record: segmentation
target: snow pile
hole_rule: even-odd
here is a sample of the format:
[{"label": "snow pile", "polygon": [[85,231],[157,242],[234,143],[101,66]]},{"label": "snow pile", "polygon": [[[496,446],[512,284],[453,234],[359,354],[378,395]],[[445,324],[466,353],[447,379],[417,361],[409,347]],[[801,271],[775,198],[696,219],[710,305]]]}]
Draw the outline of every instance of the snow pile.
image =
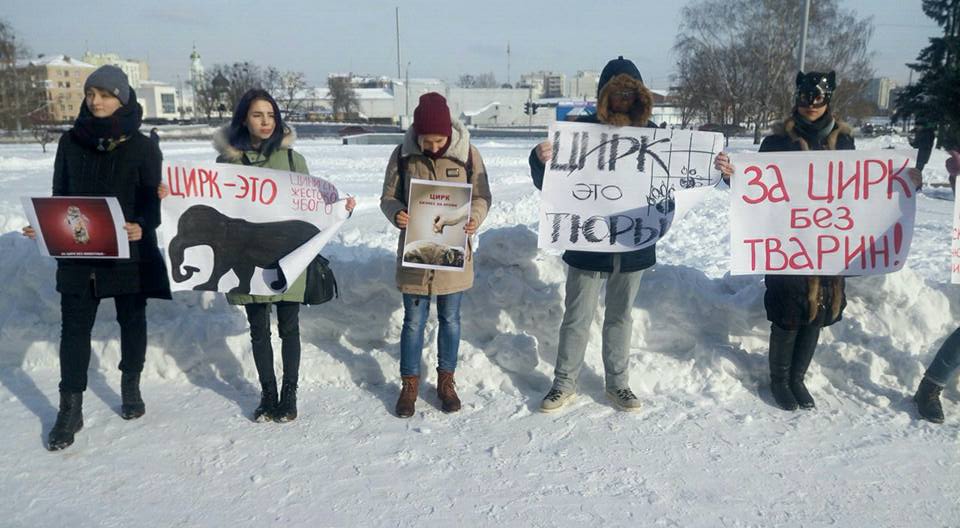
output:
[{"label": "snow pile", "polygon": [[[849,279],[845,320],[825,330],[807,382],[819,402],[816,413],[783,413],[768,406],[766,346],[770,328],[764,313],[762,276],[729,276],[728,190],[711,190],[700,207],[679,221],[659,248],[659,265],[646,272],[635,305],[631,375],[633,388],[648,406],[639,417],[616,412],[604,403],[600,342],[602,310],[597,310],[580,385],[581,398],[566,412],[550,417],[533,412],[551,381],[563,304],[565,267],[559,256],[536,250],[537,196],[527,174],[528,141],[479,142],[490,177],[495,203],[479,236],[475,287],[465,296],[457,382],[465,407],[461,415],[446,417],[433,408],[436,320],[430,320],[422,370],[428,377],[417,417],[404,422],[390,416],[398,385],[401,299],[394,285],[397,231],[382,218],[377,201],[390,146],[342,146],[333,141],[304,141],[300,147],[313,173],[329,178],[358,199],[358,211],[324,252],[330,258],[342,292],[340,300],[301,310],[301,419],[289,426],[265,426],[291,454],[278,460],[254,427],[239,416],[255,406],[258,390],[244,312],[214,293],[177,293],[173,302],[151,301],[148,307],[150,338],[144,379],[148,418],[127,425],[114,417],[120,342],[112,302],[103,302],[94,332],[91,394],[85,404],[88,424],[71,450],[89,465],[74,469],[87,478],[111,467],[113,437],[127,448],[130,465],[159,449],[159,462],[143,462],[157,475],[144,492],[168,497],[174,507],[144,504],[139,511],[166,524],[199,525],[320,519],[332,525],[409,525],[431,510],[430,520],[471,524],[554,525],[547,515],[562,512],[565,521],[682,525],[857,524],[869,518],[887,526],[914,522],[911,492],[932,479],[955,498],[959,487],[946,475],[959,463],[954,448],[960,415],[948,399],[948,424],[936,429],[915,423],[908,400],[940,341],[956,326],[960,310],[955,288],[948,283],[950,196],[939,188],[919,196],[917,228],[908,268],[893,275]],[[60,313],[53,264],[16,232],[24,222],[18,196],[48,193],[53,154],[28,145],[0,146],[0,155],[0,326],[0,414],[17,440],[0,463],[18,469],[0,492],[24,502],[58,471],[58,458],[51,456],[33,477],[23,453],[37,456],[54,415]],[[209,159],[214,154],[206,141],[164,142],[167,160]],[[250,489],[257,512],[234,511],[232,495],[209,491],[198,499],[184,490],[210,486]],[[922,496],[929,520],[956,519],[957,503],[939,494]],[[68,510],[15,512],[14,524],[52,524],[51,519],[75,519]],[[946,180],[942,152],[935,152],[927,179]],[[101,502],[89,500],[90,521],[112,515]],[[893,497],[848,480],[858,478],[897,490]],[[859,141],[860,149],[900,142],[899,137]],[[90,493],[102,499],[113,493],[107,476]],[[890,461],[914,455],[917,471]],[[137,525],[133,512],[113,518],[120,524]],[[804,495],[795,495],[789,477],[807,487]],[[952,381],[945,396],[957,400],[957,380]],[[731,150],[756,148],[742,139]],[[136,479],[136,474],[119,470],[121,479]]]}]

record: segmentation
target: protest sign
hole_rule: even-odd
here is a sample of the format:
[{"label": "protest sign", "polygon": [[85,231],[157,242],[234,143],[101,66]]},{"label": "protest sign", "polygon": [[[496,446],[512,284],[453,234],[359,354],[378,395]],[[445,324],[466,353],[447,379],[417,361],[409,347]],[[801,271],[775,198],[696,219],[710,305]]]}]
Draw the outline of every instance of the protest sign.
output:
[{"label": "protest sign", "polygon": [[912,238],[916,204],[913,185],[907,173],[916,160],[916,150],[845,151],[742,153],[730,154],[736,172],[731,178],[731,273],[736,274],[856,275],[880,274],[899,270],[906,261]]},{"label": "protest sign", "polygon": [[38,246],[43,255],[58,258],[103,258],[121,259],[130,258],[128,236],[124,228],[125,220],[119,203],[116,197],[61,197],[23,197],[22,202],[30,225],[34,227]]},{"label": "protest sign", "polygon": [[200,290],[270,295],[284,292],[332,237],[349,215],[333,184],[319,177],[242,165],[209,163],[167,163],[163,165],[164,180],[171,194],[162,201],[162,224],[157,233],[170,275],[172,290]]},{"label": "protest sign", "polygon": [[677,193],[717,185],[720,174],[712,169],[715,155],[723,148],[723,136],[718,133],[668,129],[623,127],[582,123],[555,123],[550,127],[549,137],[553,144],[553,158],[546,164],[541,196],[538,247],[599,252],[621,252],[637,250],[654,244],[666,234],[675,218]]},{"label": "protest sign", "polygon": [[465,183],[412,179],[410,183],[408,205],[409,220],[405,231],[402,261],[404,267],[459,271],[464,270],[467,248],[467,236],[464,229],[469,219],[473,185]]}]

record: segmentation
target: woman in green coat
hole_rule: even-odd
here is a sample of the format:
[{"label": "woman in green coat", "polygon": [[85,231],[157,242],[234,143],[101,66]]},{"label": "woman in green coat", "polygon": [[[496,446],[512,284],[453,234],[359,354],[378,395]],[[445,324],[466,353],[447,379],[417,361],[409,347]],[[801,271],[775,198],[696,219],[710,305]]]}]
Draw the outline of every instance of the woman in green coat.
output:
[{"label": "woman in green coat", "polygon": [[[228,293],[227,298],[231,304],[244,306],[249,322],[254,359],[262,389],[260,404],[254,412],[254,420],[286,422],[297,417],[296,398],[300,357],[299,320],[299,305],[303,302],[306,279],[302,273],[282,295],[256,295]],[[230,124],[219,130],[214,137],[214,145],[219,153],[217,162],[249,165],[264,168],[309,174],[304,157],[291,149],[296,136],[293,130],[283,124],[278,105],[272,96],[264,90],[253,89],[245,93],[238,103]],[[276,377],[274,373],[270,329],[270,311],[276,305],[278,329],[282,344],[281,352],[283,364],[282,389],[278,397]],[[356,201],[349,197],[345,208],[352,212]]]}]

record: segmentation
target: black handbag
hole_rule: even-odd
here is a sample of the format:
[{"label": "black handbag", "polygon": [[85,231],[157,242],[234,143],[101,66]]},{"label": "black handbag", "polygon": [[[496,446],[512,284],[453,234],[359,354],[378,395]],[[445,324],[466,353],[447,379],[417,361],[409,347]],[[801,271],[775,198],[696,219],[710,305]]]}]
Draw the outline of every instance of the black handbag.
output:
[{"label": "black handbag", "polygon": [[303,305],[316,305],[325,303],[331,300],[335,297],[339,298],[339,293],[337,283],[335,277],[327,259],[318,254],[308,266],[306,270],[306,282]]}]

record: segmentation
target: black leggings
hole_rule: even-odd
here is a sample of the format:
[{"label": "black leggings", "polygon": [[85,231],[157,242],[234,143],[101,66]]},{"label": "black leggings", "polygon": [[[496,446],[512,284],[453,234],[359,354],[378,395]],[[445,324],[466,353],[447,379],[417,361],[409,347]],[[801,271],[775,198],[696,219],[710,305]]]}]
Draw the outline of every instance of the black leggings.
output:
[{"label": "black leggings", "polygon": [[[87,388],[88,372],[91,355],[91,334],[101,299],[94,297],[89,289],[85,294],[69,294],[65,293],[61,295],[61,337],[59,349],[61,381],[59,387],[60,391],[69,393],[82,392]],[[118,368],[125,373],[141,373],[144,364],[147,340],[146,315],[146,297],[140,294],[114,296],[117,321],[120,326],[121,360]]]},{"label": "black leggings", "polygon": [[[273,303],[255,303],[244,305],[249,323],[253,355],[261,385],[276,384],[276,379],[273,367],[273,351],[271,343],[270,322],[270,308]],[[301,350],[299,334],[299,303],[282,301],[276,304],[279,335],[282,341],[281,353],[283,365],[283,379],[286,384],[297,385]]]}]

